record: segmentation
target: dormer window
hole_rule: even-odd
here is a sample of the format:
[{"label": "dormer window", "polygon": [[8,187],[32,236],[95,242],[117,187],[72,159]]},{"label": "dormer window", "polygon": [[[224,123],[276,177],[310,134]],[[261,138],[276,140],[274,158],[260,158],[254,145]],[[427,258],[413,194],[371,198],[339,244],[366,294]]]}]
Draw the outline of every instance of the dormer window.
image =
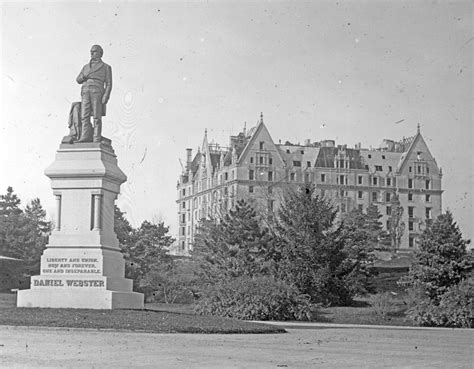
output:
[{"label": "dormer window", "polygon": [[260,141],[259,144],[259,148],[260,150],[264,150],[264,141]]}]

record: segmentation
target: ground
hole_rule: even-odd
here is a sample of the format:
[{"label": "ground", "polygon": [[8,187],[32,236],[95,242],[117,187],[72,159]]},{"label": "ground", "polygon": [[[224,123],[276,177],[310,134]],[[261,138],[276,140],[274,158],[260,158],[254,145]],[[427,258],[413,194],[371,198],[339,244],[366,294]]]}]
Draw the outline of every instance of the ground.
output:
[{"label": "ground", "polygon": [[316,368],[471,368],[474,357],[472,346],[474,331],[462,329],[436,329],[344,328],[324,327],[308,323],[303,326],[286,328],[289,333],[256,335],[238,334],[159,334],[104,331],[16,327],[0,327],[0,368],[56,368],[63,367],[86,368],[129,368],[133,367],[154,368]]}]

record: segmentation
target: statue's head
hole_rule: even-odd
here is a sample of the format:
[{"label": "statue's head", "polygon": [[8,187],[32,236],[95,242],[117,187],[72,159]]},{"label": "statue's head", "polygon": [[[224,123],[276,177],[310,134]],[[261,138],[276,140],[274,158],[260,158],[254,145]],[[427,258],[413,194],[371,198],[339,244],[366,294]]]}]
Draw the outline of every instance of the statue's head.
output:
[{"label": "statue's head", "polygon": [[96,60],[100,59],[103,55],[103,50],[101,46],[99,45],[93,45],[90,52],[91,54],[91,58],[92,60]]}]

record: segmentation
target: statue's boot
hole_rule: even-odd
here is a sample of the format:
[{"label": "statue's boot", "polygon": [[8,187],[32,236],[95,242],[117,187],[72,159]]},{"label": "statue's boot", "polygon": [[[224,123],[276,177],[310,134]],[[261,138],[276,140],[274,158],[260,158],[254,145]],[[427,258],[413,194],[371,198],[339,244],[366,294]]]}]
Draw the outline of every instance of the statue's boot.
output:
[{"label": "statue's boot", "polygon": [[94,119],[94,127],[93,138],[93,142],[101,142],[101,137],[102,139],[101,133],[102,123],[100,119]]},{"label": "statue's boot", "polygon": [[82,125],[81,136],[79,140],[76,142],[92,142],[93,130],[92,126],[90,122],[83,122]]}]

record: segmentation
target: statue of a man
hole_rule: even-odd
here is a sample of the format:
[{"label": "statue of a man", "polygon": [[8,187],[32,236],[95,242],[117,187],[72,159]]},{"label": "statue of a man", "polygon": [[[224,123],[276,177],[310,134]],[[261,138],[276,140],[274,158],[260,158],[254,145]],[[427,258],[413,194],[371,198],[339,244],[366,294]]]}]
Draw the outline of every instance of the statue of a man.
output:
[{"label": "statue of a man", "polygon": [[[106,116],[106,105],[109,99],[112,87],[112,74],[111,67],[102,61],[103,51],[102,47],[98,45],[93,45],[90,52],[91,56],[90,62],[83,67],[76,80],[80,84],[82,84],[81,93],[81,122],[82,127],[81,136],[78,142],[101,142],[102,116]],[[90,121],[91,115],[93,118],[93,135],[92,128]]]}]

